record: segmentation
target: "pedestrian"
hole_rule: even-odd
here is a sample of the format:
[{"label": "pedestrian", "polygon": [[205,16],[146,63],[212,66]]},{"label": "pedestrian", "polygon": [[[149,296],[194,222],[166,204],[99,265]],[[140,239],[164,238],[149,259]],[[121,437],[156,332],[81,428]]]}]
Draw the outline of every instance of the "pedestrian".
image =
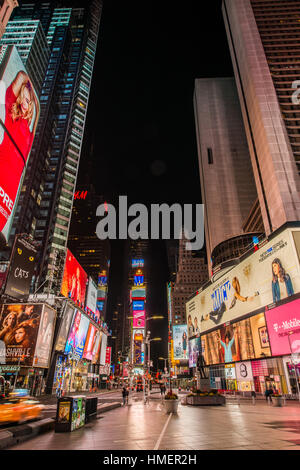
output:
[{"label": "pedestrian", "polygon": [[127,392],[125,386],[123,386],[122,392],[123,402],[123,406],[125,406],[126,402],[126,394]]},{"label": "pedestrian", "polygon": [[160,391],[162,397],[163,394],[163,384],[160,384]]},{"label": "pedestrian", "polygon": [[267,388],[265,392],[266,401],[268,401],[269,398],[271,403],[272,403],[272,398],[273,390],[271,386],[268,390]]},{"label": "pedestrian", "polygon": [[129,386],[126,390],[126,403],[128,406],[129,394]]}]

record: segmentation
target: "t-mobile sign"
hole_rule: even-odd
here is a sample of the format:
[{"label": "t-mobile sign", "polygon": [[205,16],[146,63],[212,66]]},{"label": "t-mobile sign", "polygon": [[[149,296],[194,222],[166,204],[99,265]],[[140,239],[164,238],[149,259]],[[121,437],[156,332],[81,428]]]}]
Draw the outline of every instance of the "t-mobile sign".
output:
[{"label": "t-mobile sign", "polygon": [[272,309],[265,312],[271,347],[272,355],[282,355],[294,353],[300,353],[300,298],[294,301]]}]

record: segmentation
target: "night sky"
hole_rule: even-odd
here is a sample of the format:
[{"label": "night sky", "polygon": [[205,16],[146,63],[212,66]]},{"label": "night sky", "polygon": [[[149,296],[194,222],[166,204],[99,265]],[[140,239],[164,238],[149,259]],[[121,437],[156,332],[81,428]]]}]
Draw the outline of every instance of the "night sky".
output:
[{"label": "night sky", "polygon": [[[233,75],[221,10],[221,0],[176,2],[170,0],[158,1],[129,0],[125,1],[104,0],[99,39],[79,174],[79,183],[88,180],[93,183],[98,194],[103,194],[107,201],[117,204],[119,195],[127,195],[129,204],[137,202],[146,204],[157,203],[200,203],[201,199],[193,106],[194,78]],[[148,314],[164,314],[167,319],[166,284],[169,276],[164,242],[151,242],[151,296],[148,300]],[[108,308],[108,323],[122,285],[123,245],[122,241],[112,241],[112,248]],[[152,355],[156,366],[156,356],[167,355],[166,335],[168,322],[160,322],[151,328],[152,336],[163,334],[164,342],[152,344]]]}]

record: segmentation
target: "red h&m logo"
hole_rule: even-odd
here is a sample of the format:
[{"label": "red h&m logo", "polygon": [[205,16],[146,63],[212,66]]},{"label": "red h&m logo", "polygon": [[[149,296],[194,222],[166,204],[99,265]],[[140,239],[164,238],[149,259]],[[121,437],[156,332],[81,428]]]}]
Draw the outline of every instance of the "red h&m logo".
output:
[{"label": "red h&m logo", "polygon": [[87,195],[87,191],[76,191],[74,194],[74,200],[79,199],[85,200]]}]

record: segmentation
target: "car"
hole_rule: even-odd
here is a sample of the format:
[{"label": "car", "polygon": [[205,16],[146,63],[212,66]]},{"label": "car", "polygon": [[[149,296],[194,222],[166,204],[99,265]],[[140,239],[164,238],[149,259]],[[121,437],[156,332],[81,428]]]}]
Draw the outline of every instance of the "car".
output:
[{"label": "car", "polygon": [[38,418],[40,417],[45,406],[41,404],[36,400],[29,396],[19,396],[12,393],[7,397],[0,399],[0,424],[21,423]]}]

